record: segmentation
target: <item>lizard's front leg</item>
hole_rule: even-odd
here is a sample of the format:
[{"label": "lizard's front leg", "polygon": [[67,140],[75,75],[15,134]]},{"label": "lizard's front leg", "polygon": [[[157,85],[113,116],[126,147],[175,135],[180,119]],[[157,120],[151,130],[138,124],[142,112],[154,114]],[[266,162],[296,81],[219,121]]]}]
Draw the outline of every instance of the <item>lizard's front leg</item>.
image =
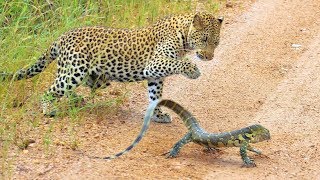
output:
[{"label": "lizard's front leg", "polygon": [[248,144],[248,142],[244,141],[241,143],[240,150],[240,154],[242,159],[244,163],[244,166],[247,167],[254,167],[257,165],[253,162],[254,161],[250,159],[247,154]]},{"label": "lizard's front leg", "polygon": [[256,152],[254,153],[261,155],[259,154],[263,154],[262,153],[260,150],[256,149],[249,145],[248,144],[247,148],[249,151]]}]

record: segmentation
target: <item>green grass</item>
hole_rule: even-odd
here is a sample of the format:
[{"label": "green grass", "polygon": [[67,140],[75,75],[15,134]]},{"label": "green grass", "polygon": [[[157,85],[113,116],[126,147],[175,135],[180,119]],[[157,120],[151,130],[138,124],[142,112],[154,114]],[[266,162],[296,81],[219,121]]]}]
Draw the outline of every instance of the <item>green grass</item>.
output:
[{"label": "green grass", "polygon": [[[106,0],[102,1],[80,0],[14,0],[8,1],[4,0],[0,0],[0,71],[13,72],[19,69],[30,65],[37,60],[37,59],[53,41],[63,33],[73,28],[84,26],[99,25],[117,28],[137,28],[149,25],[154,22],[160,17],[167,15],[181,13],[194,12],[196,8],[196,3],[188,0]],[[119,96],[116,98],[110,98],[105,101],[92,102],[83,107],[79,107],[73,106],[63,101],[59,103],[59,106],[66,110],[56,118],[58,119],[69,117],[69,121],[52,121],[48,126],[44,125],[39,102],[41,95],[50,85],[54,77],[55,71],[55,64],[53,63],[41,74],[31,79],[14,82],[9,81],[0,83],[0,156],[1,160],[0,175],[8,177],[12,174],[11,165],[15,158],[8,158],[12,150],[19,154],[32,134],[37,134],[38,138],[42,140],[43,148],[50,156],[50,148],[53,144],[52,136],[55,134],[55,127],[62,128],[67,125],[67,133],[69,137],[68,143],[71,149],[76,149],[79,144],[77,136],[76,126],[80,125],[87,113],[94,113],[99,114],[99,110],[104,108],[120,106],[126,99],[129,90],[119,90]],[[202,1],[210,12],[216,12],[219,10],[221,1],[208,0]]]}]

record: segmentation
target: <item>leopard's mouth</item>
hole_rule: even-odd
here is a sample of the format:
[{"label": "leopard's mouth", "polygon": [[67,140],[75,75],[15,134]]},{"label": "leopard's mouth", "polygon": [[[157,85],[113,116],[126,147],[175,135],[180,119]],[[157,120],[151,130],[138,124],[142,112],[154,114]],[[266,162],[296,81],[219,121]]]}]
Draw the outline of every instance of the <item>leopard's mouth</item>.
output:
[{"label": "leopard's mouth", "polygon": [[200,51],[196,51],[196,58],[197,56],[199,60],[205,61],[209,61],[213,59],[213,54],[209,56],[206,56],[205,53],[201,53],[201,51],[199,52]]}]

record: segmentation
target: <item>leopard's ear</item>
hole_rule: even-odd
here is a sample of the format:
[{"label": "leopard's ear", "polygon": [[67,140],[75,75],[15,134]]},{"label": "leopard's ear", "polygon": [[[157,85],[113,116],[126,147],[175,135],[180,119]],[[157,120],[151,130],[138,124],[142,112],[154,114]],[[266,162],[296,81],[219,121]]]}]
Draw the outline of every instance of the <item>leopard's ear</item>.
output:
[{"label": "leopard's ear", "polygon": [[197,30],[201,30],[204,29],[204,25],[202,19],[198,13],[196,14],[195,15],[193,21],[193,25]]}]

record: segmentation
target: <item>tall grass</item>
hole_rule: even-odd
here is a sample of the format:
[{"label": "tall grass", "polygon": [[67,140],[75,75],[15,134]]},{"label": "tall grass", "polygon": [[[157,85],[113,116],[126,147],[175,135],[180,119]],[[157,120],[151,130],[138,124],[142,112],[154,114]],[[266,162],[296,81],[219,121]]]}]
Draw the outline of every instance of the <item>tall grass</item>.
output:
[{"label": "tall grass", "polygon": [[[84,26],[99,25],[117,28],[137,28],[148,25],[156,21],[157,18],[170,14],[194,12],[196,7],[196,1],[168,0],[76,0],[0,0],[0,71],[10,72],[14,72],[19,69],[31,65],[58,36],[72,28]],[[53,124],[48,128],[36,129],[43,125],[43,117],[39,109],[39,99],[43,92],[48,88],[54,77],[55,71],[55,64],[52,64],[42,73],[34,78],[17,82],[1,82],[0,87],[0,151],[1,165],[0,174],[5,175],[10,175],[10,165],[13,159],[8,157],[11,151],[17,151],[17,147],[25,147],[23,143],[28,141],[28,136],[30,132],[37,131],[40,139],[43,141],[43,148],[47,149],[52,142]],[[71,142],[71,147],[76,148],[77,144],[76,132],[72,128],[81,121],[81,111],[92,111],[97,114],[98,112],[91,109],[103,106],[119,106],[125,99],[127,91],[119,90],[121,92],[118,98],[112,99],[105,103],[100,102],[92,104],[83,108],[71,107],[67,105],[69,110],[67,113],[71,118],[70,123],[64,124],[68,126]],[[208,0],[203,2],[210,12],[218,11],[221,1]]]}]

